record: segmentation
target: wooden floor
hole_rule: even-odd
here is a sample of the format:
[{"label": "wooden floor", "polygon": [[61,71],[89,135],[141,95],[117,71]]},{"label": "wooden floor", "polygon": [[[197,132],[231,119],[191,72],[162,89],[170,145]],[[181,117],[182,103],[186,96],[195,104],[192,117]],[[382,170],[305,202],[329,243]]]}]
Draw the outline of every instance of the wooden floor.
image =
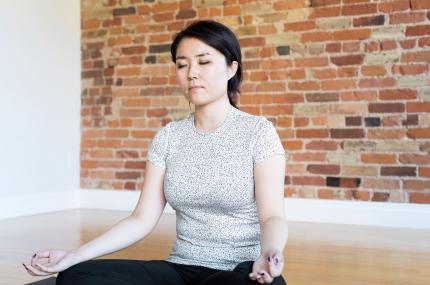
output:
[{"label": "wooden floor", "polygon": [[[368,227],[304,223],[289,223],[290,238],[285,253],[286,264],[284,274],[289,285],[340,285],[373,284],[426,285],[430,284],[430,231],[418,230]],[[50,248],[73,248],[99,234],[127,214],[126,212],[93,210],[73,210],[5,220],[0,220],[0,285],[21,285],[41,279],[27,275],[21,264],[23,260],[28,260],[34,250]],[[156,230],[145,240],[129,248],[111,255],[107,258],[148,259],[162,259],[168,256],[175,234],[175,217],[167,214],[163,216]]]}]

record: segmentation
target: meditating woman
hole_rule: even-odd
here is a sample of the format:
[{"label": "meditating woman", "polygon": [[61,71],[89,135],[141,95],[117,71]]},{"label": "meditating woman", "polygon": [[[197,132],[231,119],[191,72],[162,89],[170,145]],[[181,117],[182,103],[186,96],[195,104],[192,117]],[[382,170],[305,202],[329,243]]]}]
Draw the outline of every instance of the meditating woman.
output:
[{"label": "meditating woman", "polygon": [[[265,117],[252,115],[239,110],[235,105],[242,77],[241,50],[237,39],[232,31],[222,24],[212,21],[197,21],[178,33],[171,46],[172,59],[176,66],[177,83],[186,99],[195,106],[195,111],[182,120],[170,122],[158,131],[149,146],[143,188],[138,202],[133,212],[102,235],[76,249],[70,250],[48,250],[35,252],[30,262],[23,264],[31,275],[46,275],[58,273],[57,285],[121,285],[177,285],[242,284],[271,283],[277,285],[286,284],[281,274],[284,266],[283,253],[288,234],[287,225],[284,215],[283,196],[285,169],[285,152],[274,127]],[[130,246],[149,235],[156,225],[167,202],[176,210],[176,240],[168,260],[118,260],[94,259]]]}]

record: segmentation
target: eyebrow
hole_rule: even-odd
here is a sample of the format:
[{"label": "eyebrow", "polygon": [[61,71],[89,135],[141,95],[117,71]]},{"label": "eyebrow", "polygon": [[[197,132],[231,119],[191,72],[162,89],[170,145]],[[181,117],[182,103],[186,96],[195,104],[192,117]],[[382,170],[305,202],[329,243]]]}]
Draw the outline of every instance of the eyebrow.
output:
[{"label": "eyebrow", "polygon": [[[196,55],[196,57],[200,57],[208,55],[212,55],[208,52],[206,52]],[[183,56],[178,56],[176,57],[177,61],[179,59],[187,59],[187,57]]]}]

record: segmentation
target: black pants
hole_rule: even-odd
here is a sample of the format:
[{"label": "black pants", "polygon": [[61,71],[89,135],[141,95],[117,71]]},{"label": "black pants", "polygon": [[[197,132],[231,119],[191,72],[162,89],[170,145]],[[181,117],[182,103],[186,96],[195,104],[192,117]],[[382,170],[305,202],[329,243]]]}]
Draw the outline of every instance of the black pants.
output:
[{"label": "black pants", "polygon": [[[173,263],[166,261],[114,260],[92,260],[75,265],[60,273],[57,278],[56,285],[124,285],[209,285],[213,284],[222,285],[235,285],[260,284],[256,281],[252,281],[248,276],[252,269],[253,261],[242,262],[231,271],[223,271],[199,266],[183,265]],[[286,285],[282,276],[275,278],[271,285]]]}]

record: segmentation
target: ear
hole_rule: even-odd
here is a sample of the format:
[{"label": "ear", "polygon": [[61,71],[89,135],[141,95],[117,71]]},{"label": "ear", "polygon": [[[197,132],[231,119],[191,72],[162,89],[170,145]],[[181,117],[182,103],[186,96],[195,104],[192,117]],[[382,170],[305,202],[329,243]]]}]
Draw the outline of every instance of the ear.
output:
[{"label": "ear", "polygon": [[230,65],[229,67],[228,65],[228,80],[229,80],[236,74],[238,67],[238,63],[237,61],[233,61]]}]

